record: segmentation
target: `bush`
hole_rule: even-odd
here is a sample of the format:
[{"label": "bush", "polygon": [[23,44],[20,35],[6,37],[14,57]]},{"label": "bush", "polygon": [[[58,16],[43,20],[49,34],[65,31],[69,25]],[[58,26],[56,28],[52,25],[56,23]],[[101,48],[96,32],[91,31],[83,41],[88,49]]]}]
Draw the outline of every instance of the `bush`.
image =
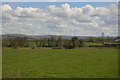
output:
[{"label": "bush", "polygon": [[54,49],[65,49],[62,47],[53,47],[55,48],[51,48]]},{"label": "bush", "polygon": [[32,49],[36,49],[38,48],[34,46],[33,48],[32,46]]},{"label": "bush", "polygon": [[63,48],[70,49],[74,49],[76,47],[72,44],[67,44],[63,46],[65,47]]},{"label": "bush", "polygon": [[19,47],[17,46],[12,47],[15,49],[19,49]]}]

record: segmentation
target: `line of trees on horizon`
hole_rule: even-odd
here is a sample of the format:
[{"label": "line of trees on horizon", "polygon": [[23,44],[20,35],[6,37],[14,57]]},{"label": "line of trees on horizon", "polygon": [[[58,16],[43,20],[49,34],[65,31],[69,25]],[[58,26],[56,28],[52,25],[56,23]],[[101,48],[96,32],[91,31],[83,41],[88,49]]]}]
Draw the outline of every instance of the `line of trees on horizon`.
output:
[{"label": "line of trees on horizon", "polygon": [[2,47],[15,47],[13,48],[22,47],[29,47],[31,46],[29,45],[33,43],[37,45],[32,47],[52,47],[52,48],[56,47],[70,49],[81,47],[84,47],[85,46],[85,42],[96,42],[100,43],[107,42],[113,42],[116,40],[112,38],[107,37],[109,38],[102,38],[90,37],[86,39],[81,39],[77,37],[73,37],[70,39],[63,39],[63,37],[61,36],[57,36],[59,37],[44,38],[37,40],[30,40],[26,37],[19,37],[8,39],[3,39],[2,42]]},{"label": "line of trees on horizon", "polygon": [[83,47],[84,45],[84,40],[82,39],[77,38],[79,37],[73,37],[70,39],[64,39],[60,36],[58,37],[45,38],[38,40],[28,40],[28,38],[26,37],[17,37],[13,39],[4,39],[2,42],[2,46],[5,47],[29,47],[30,46],[29,43],[35,43],[36,45],[36,47],[62,47],[67,48],[71,49],[69,48]]}]

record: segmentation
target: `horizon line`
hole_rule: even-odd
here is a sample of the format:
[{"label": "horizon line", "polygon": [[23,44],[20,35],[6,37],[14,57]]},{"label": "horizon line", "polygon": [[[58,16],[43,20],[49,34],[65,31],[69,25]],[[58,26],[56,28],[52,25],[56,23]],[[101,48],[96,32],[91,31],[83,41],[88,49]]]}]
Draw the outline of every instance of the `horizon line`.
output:
[{"label": "horizon line", "polygon": [[[96,36],[92,35],[67,35],[55,34],[33,34],[35,35],[31,34],[20,34],[8,33],[3,33],[5,34],[2,33],[1,35],[20,35],[33,36],[82,36],[86,37],[84,36],[89,37],[87,36],[95,37],[99,37],[103,35]],[[108,37],[106,36],[113,37],[118,37],[120,35],[114,35],[112,36],[108,35],[104,35],[104,37]]]}]

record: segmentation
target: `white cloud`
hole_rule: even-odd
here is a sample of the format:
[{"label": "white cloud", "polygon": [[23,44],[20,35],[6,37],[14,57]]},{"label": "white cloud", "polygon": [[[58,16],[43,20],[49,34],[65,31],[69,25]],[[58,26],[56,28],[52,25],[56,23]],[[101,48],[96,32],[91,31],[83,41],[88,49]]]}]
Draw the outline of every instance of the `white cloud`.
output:
[{"label": "white cloud", "polygon": [[2,11],[9,11],[13,9],[8,5],[2,5],[1,9],[2,7]]},{"label": "white cloud", "polygon": [[27,26],[32,27],[34,25],[30,24],[26,24]]},{"label": "white cloud", "polygon": [[87,6],[82,7],[83,14],[90,15],[96,14],[95,13],[95,8],[90,5],[85,5]]},{"label": "white cloud", "polygon": [[117,8],[117,4],[112,4],[108,6],[104,7],[94,7],[90,5],[86,5],[80,8],[76,7],[70,7],[70,5],[68,4],[62,4],[61,7],[57,7],[54,5],[52,5],[48,6],[48,8],[44,10],[44,9],[28,7],[24,8],[20,7],[15,8],[17,9],[13,9],[8,5],[2,5],[0,8],[1,10],[2,8],[3,18],[3,33],[15,33],[34,34],[52,34],[71,35],[92,35],[96,36],[100,35],[101,32],[105,32],[108,35],[115,35],[118,33],[117,30],[118,27],[117,22],[117,14],[118,10]]},{"label": "white cloud", "polygon": [[49,0],[50,2],[54,2],[58,0]]}]

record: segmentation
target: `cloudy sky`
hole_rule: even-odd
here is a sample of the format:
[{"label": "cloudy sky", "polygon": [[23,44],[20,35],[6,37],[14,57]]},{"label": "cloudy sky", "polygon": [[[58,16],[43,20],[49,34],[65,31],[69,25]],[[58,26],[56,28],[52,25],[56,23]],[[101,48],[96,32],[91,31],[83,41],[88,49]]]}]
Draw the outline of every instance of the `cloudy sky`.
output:
[{"label": "cloudy sky", "polygon": [[0,0],[3,2],[119,2],[119,0]]},{"label": "cloudy sky", "polygon": [[1,10],[2,8],[2,33],[5,34],[19,34],[38,35],[63,35],[82,36],[100,36],[102,32],[104,32],[106,36],[117,36],[118,34],[118,13],[117,3],[105,2],[86,3],[80,2],[74,3],[76,2],[36,2],[38,3],[33,2],[25,3],[27,2],[22,3],[18,2],[11,3],[5,2],[7,3],[3,3],[0,7]]}]

